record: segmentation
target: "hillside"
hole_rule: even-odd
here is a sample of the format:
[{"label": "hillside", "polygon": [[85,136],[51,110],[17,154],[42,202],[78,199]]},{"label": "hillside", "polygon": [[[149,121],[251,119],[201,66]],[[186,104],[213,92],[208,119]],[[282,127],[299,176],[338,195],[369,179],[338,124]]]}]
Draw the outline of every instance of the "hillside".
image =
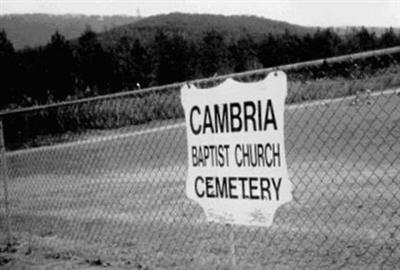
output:
[{"label": "hillside", "polygon": [[69,15],[30,14],[29,14],[22,14],[18,15],[4,15],[0,16],[0,29],[4,29],[6,32],[8,37],[13,44],[15,49],[20,49],[27,46],[33,47],[46,44],[49,40],[52,34],[57,30],[68,39],[72,39],[77,38],[89,25],[94,32],[101,32],[114,27],[132,23],[138,20],[138,17],[124,16],[103,16]]},{"label": "hillside", "polygon": [[282,34],[287,30],[294,34],[303,35],[307,33],[313,33],[316,28],[297,25],[254,16],[249,16],[239,15],[231,16],[202,14],[169,13],[171,14],[151,16],[134,23],[114,28],[100,35],[100,39],[107,45],[111,46],[123,36],[138,38],[145,42],[151,39],[158,30],[162,30],[165,33],[180,33],[189,40],[197,40],[202,37],[203,33],[212,29],[222,34],[229,39],[239,39],[245,32],[257,40],[267,34]]},{"label": "hillside", "polygon": [[[228,39],[236,40],[241,38],[244,34],[248,34],[257,41],[266,34],[282,34],[287,30],[293,34],[302,35],[315,32],[316,28],[291,24],[286,22],[273,20],[260,17],[240,15],[230,16],[203,14],[169,13],[171,14],[158,15],[142,18],[131,16],[98,16],[76,15],[70,14],[62,15],[36,14],[0,15],[0,28],[5,30],[15,49],[21,49],[27,46],[32,47],[46,44],[49,40],[51,35],[57,30],[68,39],[73,40],[80,36],[87,26],[99,34],[99,38],[103,41],[103,45],[112,46],[124,35],[133,39],[138,38],[145,43],[151,40],[158,29],[166,33],[181,33],[189,40],[199,41],[203,33],[213,29],[221,33]],[[341,36],[360,29],[353,27],[336,27],[332,29]],[[371,32],[375,32],[379,37],[386,29],[376,27],[367,29]],[[399,33],[400,29],[396,28],[395,32]]]}]

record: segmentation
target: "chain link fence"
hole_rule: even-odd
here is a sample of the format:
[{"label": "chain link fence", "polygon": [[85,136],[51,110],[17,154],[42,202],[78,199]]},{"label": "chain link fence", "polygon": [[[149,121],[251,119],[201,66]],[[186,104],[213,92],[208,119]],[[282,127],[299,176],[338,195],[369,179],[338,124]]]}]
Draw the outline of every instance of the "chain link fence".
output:
[{"label": "chain link fence", "polygon": [[[133,269],[399,269],[400,259],[400,47],[278,67],[287,73],[289,86],[285,112],[285,135],[286,155],[290,179],[293,184],[293,200],[278,209],[272,227],[247,227],[208,223],[201,208],[185,196],[187,165],[186,135],[179,95],[180,83],[114,95],[86,99],[1,113],[5,146],[1,143],[0,229],[2,236],[0,241],[44,249],[53,257],[67,259],[75,256]],[[199,87],[212,87],[230,76],[244,82],[262,79],[276,67],[189,82]]]}]

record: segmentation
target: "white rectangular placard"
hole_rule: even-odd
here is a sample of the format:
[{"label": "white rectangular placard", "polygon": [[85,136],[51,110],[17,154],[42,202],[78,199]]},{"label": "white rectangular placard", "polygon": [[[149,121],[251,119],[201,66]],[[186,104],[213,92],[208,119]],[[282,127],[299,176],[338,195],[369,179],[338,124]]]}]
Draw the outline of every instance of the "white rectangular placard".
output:
[{"label": "white rectangular placard", "polygon": [[278,71],[268,75],[266,79],[258,82],[242,83],[229,79],[217,87],[206,89],[184,86],[181,90],[181,100],[185,113],[185,120],[187,133],[188,171],[186,190],[187,196],[201,205],[209,221],[245,225],[268,226],[272,224],[274,213],[280,205],[291,200],[291,183],[288,178],[284,142],[284,104],[287,91],[287,80],[284,72]]}]

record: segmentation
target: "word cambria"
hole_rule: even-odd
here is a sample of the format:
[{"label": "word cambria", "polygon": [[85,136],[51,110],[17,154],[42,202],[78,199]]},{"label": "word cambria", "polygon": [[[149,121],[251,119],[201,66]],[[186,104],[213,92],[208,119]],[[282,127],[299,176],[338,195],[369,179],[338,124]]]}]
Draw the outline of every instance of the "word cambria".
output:
[{"label": "word cambria", "polygon": [[277,125],[271,99],[267,99],[264,105],[260,100],[256,102],[252,101],[244,101],[242,104],[237,102],[218,104],[214,104],[214,106],[205,105],[203,110],[197,106],[193,106],[190,111],[190,125],[192,133],[196,135],[208,133],[223,133],[247,131],[266,131],[270,127],[277,131]]}]

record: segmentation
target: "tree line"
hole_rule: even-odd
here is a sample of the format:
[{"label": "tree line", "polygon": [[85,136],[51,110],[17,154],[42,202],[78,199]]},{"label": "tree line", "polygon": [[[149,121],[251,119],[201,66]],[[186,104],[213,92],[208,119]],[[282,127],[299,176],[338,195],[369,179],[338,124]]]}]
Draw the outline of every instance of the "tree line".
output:
[{"label": "tree line", "polygon": [[204,31],[198,43],[187,38],[184,33],[157,31],[151,39],[144,41],[131,36],[122,36],[111,45],[103,46],[99,36],[89,28],[78,39],[69,41],[57,31],[45,46],[15,50],[5,31],[0,31],[0,72],[2,76],[0,95],[0,109],[14,108],[74,99],[176,82],[222,74],[242,71],[328,57],[337,55],[400,45],[400,33],[396,33],[391,28],[378,37],[364,27],[345,36],[339,35],[330,29],[317,30],[313,34],[299,35],[287,31],[280,35],[266,35],[261,39],[255,39],[250,34],[246,34],[235,40],[226,37],[223,32],[214,30]]}]

